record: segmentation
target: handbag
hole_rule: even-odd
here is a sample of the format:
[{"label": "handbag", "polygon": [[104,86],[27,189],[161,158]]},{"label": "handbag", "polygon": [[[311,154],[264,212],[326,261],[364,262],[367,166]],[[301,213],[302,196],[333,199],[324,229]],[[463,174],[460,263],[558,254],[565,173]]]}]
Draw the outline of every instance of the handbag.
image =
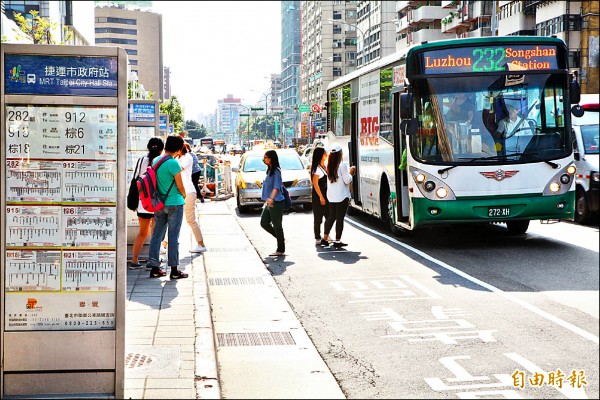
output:
[{"label": "handbag", "polygon": [[284,185],[282,185],[281,188],[282,193],[284,196],[284,204],[285,208],[288,208],[292,206],[292,202],[288,191]]},{"label": "handbag", "polygon": [[137,179],[138,171],[141,165],[142,157],[137,161],[133,176],[131,180],[129,190],[127,196],[127,208],[133,211],[137,210],[139,202],[139,190],[137,184]]}]

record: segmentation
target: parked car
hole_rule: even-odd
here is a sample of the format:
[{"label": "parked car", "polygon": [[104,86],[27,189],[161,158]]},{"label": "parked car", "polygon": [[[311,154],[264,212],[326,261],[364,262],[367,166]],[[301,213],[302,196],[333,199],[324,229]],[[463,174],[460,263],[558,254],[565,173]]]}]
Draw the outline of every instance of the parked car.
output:
[{"label": "parked car", "polygon": [[[239,166],[231,168],[236,175],[235,180],[237,206],[240,213],[246,212],[249,208],[262,206],[265,202],[261,199],[262,187],[262,183],[264,179],[266,170],[266,166],[263,161],[264,151],[251,151],[243,154],[240,160]],[[283,183],[288,190],[293,206],[302,204],[305,210],[312,210],[311,195],[312,189],[309,172],[304,166],[299,156],[295,150],[291,149],[276,149],[281,167]]]},{"label": "parked car", "polygon": [[582,94],[579,104],[584,110],[583,116],[579,117],[572,116],[572,127],[575,135],[577,148],[575,153],[576,179],[576,199],[575,220],[581,224],[589,223],[593,217],[597,217],[599,210],[599,193],[600,189],[599,176],[599,123],[600,95],[596,94]]}]

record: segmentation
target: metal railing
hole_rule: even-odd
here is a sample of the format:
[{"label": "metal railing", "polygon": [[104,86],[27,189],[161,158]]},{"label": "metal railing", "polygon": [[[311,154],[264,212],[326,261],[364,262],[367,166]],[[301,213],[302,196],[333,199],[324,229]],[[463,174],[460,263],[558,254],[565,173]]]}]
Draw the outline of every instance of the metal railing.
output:
[{"label": "metal railing", "polygon": [[200,181],[207,196],[214,200],[224,200],[233,196],[233,186],[231,176],[231,166],[229,161],[227,161],[223,164],[220,162],[213,166],[205,159],[201,161],[203,165],[203,173]]}]

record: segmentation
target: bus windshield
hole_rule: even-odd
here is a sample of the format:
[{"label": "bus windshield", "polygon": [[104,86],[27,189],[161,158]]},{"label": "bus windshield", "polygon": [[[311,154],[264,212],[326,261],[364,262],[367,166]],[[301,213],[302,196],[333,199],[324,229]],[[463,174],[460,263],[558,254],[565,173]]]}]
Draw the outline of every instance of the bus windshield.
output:
[{"label": "bus windshield", "polygon": [[424,79],[416,79],[412,82],[416,100],[415,109],[420,127],[410,140],[411,153],[414,158],[425,163],[450,163],[456,165],[467,163],[495,164],[519,162],[537,162],[567,156],[572,150],[565,124],[564,88],[567,80],[564,74],[537,73],[533,74],[509,74],[499,73],[461,77],[428,77]]}]

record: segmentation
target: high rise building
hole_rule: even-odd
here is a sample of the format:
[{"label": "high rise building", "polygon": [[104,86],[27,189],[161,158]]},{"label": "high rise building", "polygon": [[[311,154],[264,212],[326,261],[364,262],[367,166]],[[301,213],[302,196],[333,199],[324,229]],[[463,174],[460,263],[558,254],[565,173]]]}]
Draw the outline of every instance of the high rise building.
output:
[{"label": "high rise building", "polygon": [[492,18],[495,13],[494,8],[497,2],[487,1],[460,1],[455,4],[446,2],[445,7],[449,12],[441,21],[441,32],[445,34],[453,34],[460,38],[475,37],[492,36]]},{"label": "high rise building", "polygon": [[396,51],[395,38],[395,24],[398,20],[395,13],[396,6],[395,2],[378,0],[358,0],[357,7],[356,27],[358,31],[357,50],[357,67],[359,68],[395,52]]},{"label": "high rise building", "polygon": [[281,1],[281,18],[282,22],[281,26],[282,32],[281,36],[282,40],[281,47],[281,105],[284,107],[296,107],[300,102],[299,88],[300,74],[300,1],[297,0],[293,1]]},{"label": "high rise building", "polygon": [[124,5],[113,5],[109,4],[103,7],[95,7],[95,22],[96,44],[102,46],[112,46],[124,48],[128,56],[130,71],[138,77],[139,83],[143,85],[145,90],[154,93],[153,99],[164,100],[164,81],[163,60],[162,15],[139,9],[129,9]]},{"label": "high rise building", "polygon": [[301,101],[300,96],[300,51],[301,45],[300,40],[301,36],[300,15],[300,1],[297,0],[293,1],[281,1],[282,38],[281,49],[281,105],[283,109],[285,121],[285,126],[291,127],[294,132],[292,136],[298,136],[297,117],[297,108]]},{"label": "high rise building", "polygon": [[282,82],[280,74],[271,74],[270,79],[270,88],[269,92],[271,96],[271,99],[269,107],[272,111],[273,110],[281,108],[281,100]]},{"label": "high rise building", "polygon": [[226,98],[218,100],[217,115],[217,134],[229,142],[235,141],[235,137],[240,121],[240,112],[241,98],[234,98],[232,94],[228,94]]},{"label": "high rise building", "polygon": [[[303,104],[315,104],[321,107],[325,105],[327,87],[330,82],[354,70],[356,58],[356,1],[301,1],[301,57],[300,61],[301,69],[301,99]],[[311,133],[322,131],[324,127],[324,112],[316,112],[311,115],[303,115],[304,123],[309,123]]]},{"label": "high rise building", "polygon": [[[53,23],[57,23],[56,28],[51,32],[56,44],[64,43],[71,45],[94,45],[95,34],[93,28],[94,10],[94,6],[93,2],[79,1],[22,1],[2,1],[2,7],[3,18],[2,25],[2,37],[7,37],[9,42],[16,41],[15,33],[16,25],[4,22],[5,17],[10,20],[15,21],[14,13],[19,13],[30,19],[31,17],[30,10],[38,11],[40,17],[46,18]],[[68,41],[66,32],[72,32],[71,37]]]},{"label": "high rise building", "polygon": [[446,39],[455,38],[456,34],[442,31],[442,19],[458,10],[458,1],[434,1],[430,2],[418,1],[397,1],[398,23],[396,42],[396,50],[402,50],[412,45],[427,41],[428,42]]}]

